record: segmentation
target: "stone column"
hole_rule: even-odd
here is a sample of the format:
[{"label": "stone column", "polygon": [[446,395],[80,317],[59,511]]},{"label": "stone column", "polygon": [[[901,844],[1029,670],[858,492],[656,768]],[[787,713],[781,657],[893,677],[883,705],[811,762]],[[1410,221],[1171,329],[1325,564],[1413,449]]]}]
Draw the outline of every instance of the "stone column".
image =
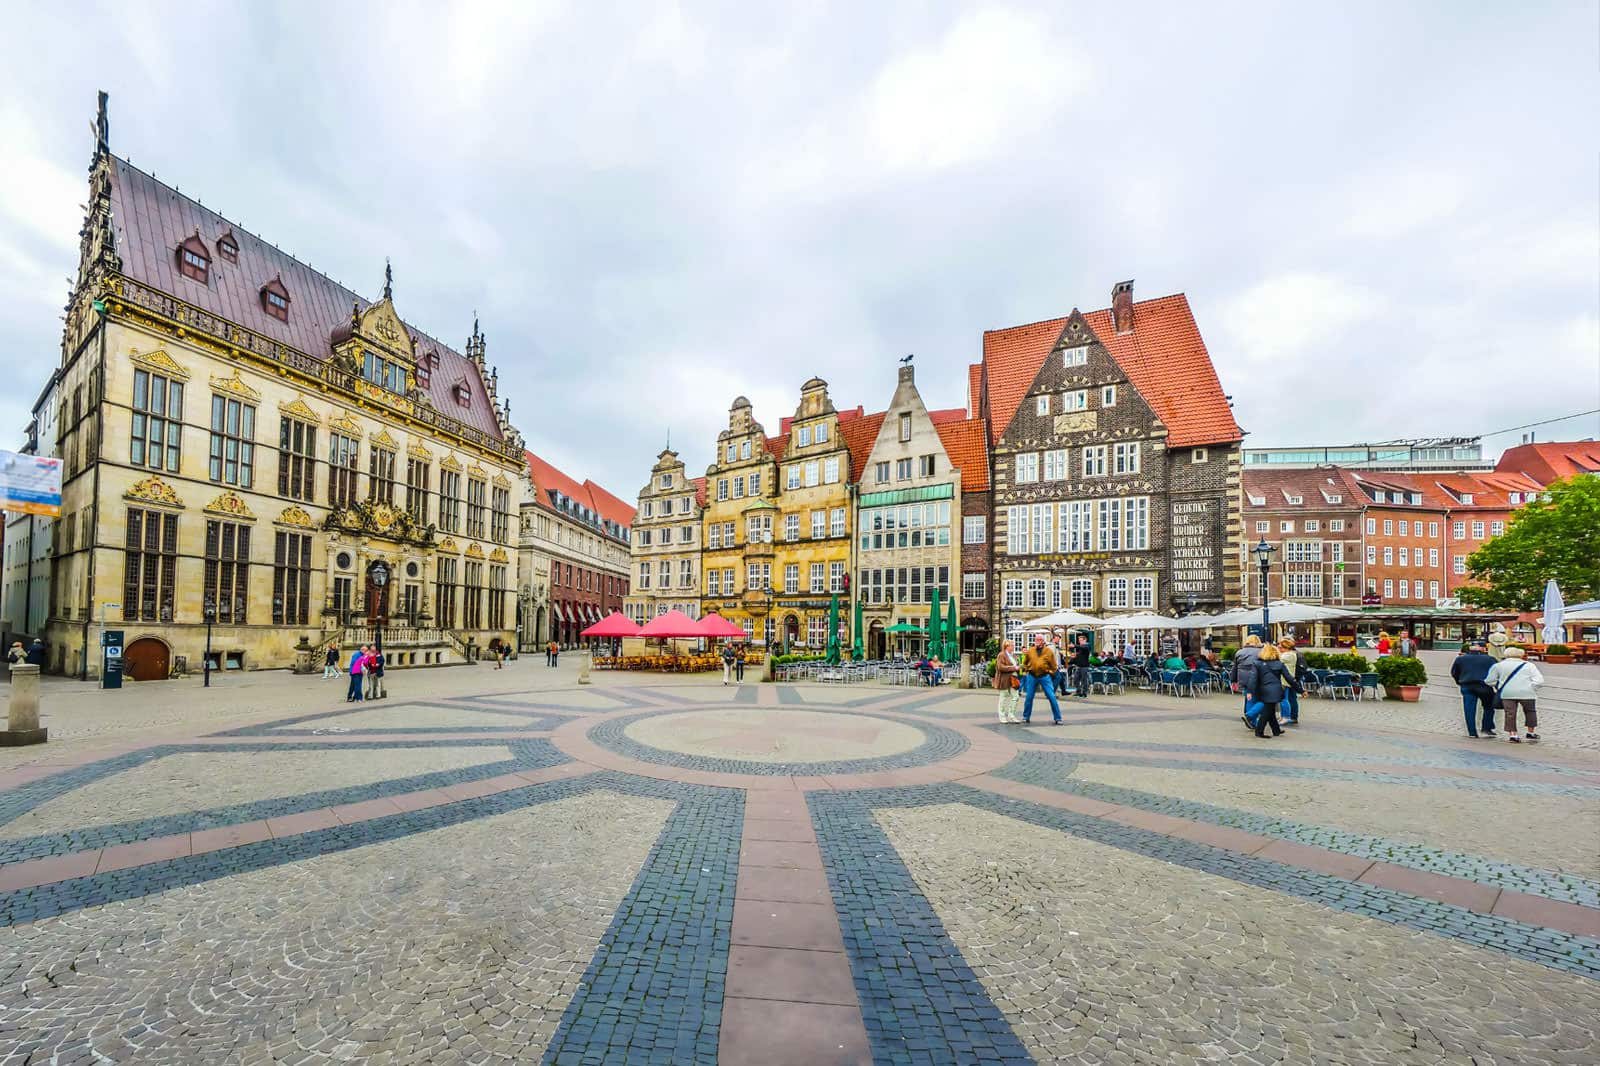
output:
[{"label": "stone column", "polygon": [[46,742],[47,730],[39,726],[39,682],[40,668],[35,664],[16,664],[11,667],[11,694],[8,711],[8,728],[0,731],[0,746],[19,746]]},{"label": "stone column", "polygon": [[962,677],[966,679],[966,688],[979,688],[978,678],[973,675],[973,655],[969,652],[963,652],[960,658],[960,665]]},{"label": "stone column", "polygon": [[591,684],[592,652],[585,647],[580,654],[579,672],[577,682],[580,686]]}]

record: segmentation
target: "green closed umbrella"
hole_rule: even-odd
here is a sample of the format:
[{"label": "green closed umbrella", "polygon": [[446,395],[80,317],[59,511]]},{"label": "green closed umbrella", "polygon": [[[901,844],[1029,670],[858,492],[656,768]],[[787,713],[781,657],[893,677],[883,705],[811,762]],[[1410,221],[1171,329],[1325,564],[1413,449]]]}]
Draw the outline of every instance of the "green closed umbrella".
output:
[{"label": "green closed umbrella", "polygon": [[863,633],[863,607],[861,598],[858,594],[854,606],[854,624],[852,636],[852,660],[857,661],[864,659]]},{"label": "green closed umbrella", "polygon": [[932,588],[930,598],[928,633],[929,645],[927,654],[931,657],[942,657],[942,625],[940,613],[940,596],[938,588]]},{"label": "green closed umbrella", "polygon": [[841,658],[838,631],[838,594],[832,594],[830,602],[828,629],[829,635],[828,639],[826,661],[830,664],[838,664]]}]

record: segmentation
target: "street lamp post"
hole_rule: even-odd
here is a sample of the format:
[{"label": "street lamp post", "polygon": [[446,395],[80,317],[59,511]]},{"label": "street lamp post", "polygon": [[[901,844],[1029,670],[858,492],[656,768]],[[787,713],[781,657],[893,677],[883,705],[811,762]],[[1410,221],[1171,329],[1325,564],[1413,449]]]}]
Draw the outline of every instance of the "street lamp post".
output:
[{"label": "street lamp post", "polygon": [[212,629],[216,614],[216,604],[213,597],[207,596],[204,601],[203,610],[206,627],[206,642],[203,665],[203,687],[210,687]]},{"label": "street lamp post", "polygon": [[387,564],[380,560],[371,567],[369,575],[374,587],[377,591],[376,632],[375,640],[376,654],[381,656],[383,652],[382,641],[386,605],[385,601],[386,589],[390,574]]},{"label": "street lamp post", "polygon": [[1276,549],[1267,543],[1263,535],[1257,545],[1250,550],[1257,556],[1260,573],[1260,582],[1263,616],[1263,641],[1270,639],[1268,579],[1271,555]]}]

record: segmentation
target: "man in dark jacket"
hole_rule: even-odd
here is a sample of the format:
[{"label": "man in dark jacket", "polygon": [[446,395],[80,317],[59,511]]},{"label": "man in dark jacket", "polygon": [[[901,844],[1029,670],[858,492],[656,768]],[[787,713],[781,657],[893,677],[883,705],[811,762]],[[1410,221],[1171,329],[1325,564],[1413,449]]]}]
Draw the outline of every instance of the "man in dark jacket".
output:
[{"label": "man in dark jacket", "polygon": [[[1495,662],[1480,642],[1465,646],[1452,664],[1451,675],[1461,691],[1466,726],[1469,736],[1476,738],[1480,736],[1496,737],[1494,720],[1493,691],[1484,681]],[[1481,726],[1475,723],[1475,709],[1481,704]]]},{"label": "man in dark jacket", "polygon": [[1074,648],[1071,662],[1076,695],[1081,699],[1087,698],[1090,678],[1090,648],[1086,637],[1080,636]]}]

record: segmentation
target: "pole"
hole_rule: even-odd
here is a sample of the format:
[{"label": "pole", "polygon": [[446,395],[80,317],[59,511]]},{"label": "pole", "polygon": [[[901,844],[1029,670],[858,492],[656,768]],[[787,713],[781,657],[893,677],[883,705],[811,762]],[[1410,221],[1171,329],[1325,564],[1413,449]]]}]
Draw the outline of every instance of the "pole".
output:
[{"label": "pole", "polygon": [[1263,603],[1263,641],[1268,642],[1271,638],[1270,630],[1268,598],[1269,594],[1268,589],[1269,562],[1266,553],[1262,553],[1260,562],[1261,580],[1260,586]]},{"label": "pole", "polygon": [[208,607],[205,612],[206,618],[206,644],[204,656],[203,675],[203,687],[210,687],[212,628],[215,611]]}]

